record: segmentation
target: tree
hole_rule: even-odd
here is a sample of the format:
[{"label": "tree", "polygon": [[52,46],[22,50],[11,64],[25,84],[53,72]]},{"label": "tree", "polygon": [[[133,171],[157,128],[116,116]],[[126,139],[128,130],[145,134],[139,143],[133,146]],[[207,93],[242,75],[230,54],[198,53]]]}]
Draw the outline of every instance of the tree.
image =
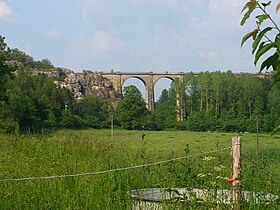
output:
[{"label": "tree", "polygon": [[180,78],[176,78],[172,81],[170,91],[170,98],[173,98],[173,101],[176,101],[176,111],[177,119],[178,121],[182,121],[185,119],[186,115],[185,109],[186,101],[186,83],[185,78],[181,79]]},{"label": "tree", "polygon": [[54,67],[49,59],[43,59],[40,61],[35,61],[32,56],[28,55],[24,52],[16,48],[14,49],[9,50],[9,52],[7,56],[6,61],[13,66],[15,66],[22,69],[22,68],[29,69],[27,68],[40,69],[50,69],[54,68]]},{"label": "tree", "polygon": [[[266,59],[262,63],[260,69],[260,73],[264,69],[269,70],[267,69],[272,68],[274,72],[274,77],[275,81],[280,81],[280,29],[277,22],[273,18],[267,11],[267,7],[270,6],[272,1],[268,1],[267,3],[260,2],[256,0],[251,0],[243,7],[242,12],[247,10],[241,22],[242,27],[243,26],[252,13],[252,12],[256,10],[260,11],[260,14],[256,16],[256,28],[252,31],[246,34],[242,39],[241,46],[250,38],[253,38],[252,49],[252,54],[255,54],[255,58],[254,62],[256,65],[260,58],[266,55]],[[275,117],[271,117],[277,113],[274,111],[273,115],[269,114],[264,115],[266,120],[265,121],[265,130],[268,130],[269,120],[275,120]],[[280,2],[275,6],[276,10],[276,13],[278,13],[280,6]],[[273,93],[278,92],[274,88]],[[270,104],[273,103],[270,96]],[[280,126],[278,126],[277,131]]]},{"label": "tree", "polygon": [[275,127],[280,124],[280,84],[278,83],[276,83],[272,88],[270,92],[269,91],[268,100],[268,107],[269,113],[268,113],[271,117],[270,116],[270,120],[273,126]]},{"label": "tree", "polygon": [[109,116],[109,111],[108,102],[104,100],[106,99],[100,98],[99,98],[89,95],[90,96],[86,96],[81,100],[76,103],[76,109],[75,114],[79,116],[82,120],[83,124],[84,127],[88,127],[99,128],[105,127],[107,122],[108,122]]},{"label": "tree", "polygon": [[[267,71],[271,66],[274,71],[275,79],[280,81],[280,29],[279,27],[272,17],[267,11],[267,7],[271,6],[271,1],[266,3],[262,3],[256,0],[251,0],[246,3],[242,10],[242,12],[246,11],[242,20],[241,21],[241,25],[243,26],[252,13],[252,12],[256,10],[260,11],[260,14],[256,16],[256,28],[252,31],[246,34],[242,39],[241,46],[250,38],[253,38],[252,49],[252,54],[255,54],[254,64],[256,64],[263,55],[267,55],[270,51],[270,55],[261,63],[260,73],[265,67]],[[276,6],[276,14],[280,8],[280,2]]]},{"label": "tree", "polygon": [[16,49],[11,49],[9,53],[8,60],[9,61],[10,61],[18,66],[27,67],[31,68],[32,66],[33,68],[34,58],[28,55],[24,52],[19,50],[20,49],[14,48]]},{"label": "tree", "polygon": [[48,59],[41,59],[43,60],[39,61],[40,65],[39,64],[38,68],[46,69],[50,69],[54,68],[50,60]]},{"label": "tree", "polygon": [[1,36],[0,37],[0,104],[1,106],[1,101],[6,100],[6,85],[10,78],[11,79],[13,77],[13,73],[12,75],[14,69],[10,66],[6,64],[7,58],[10,50],[5,42],[5,38]]},{"label": "tree", "polygon": [[199,93],[200,88],[198,87],[198,83],[195,75],[191,72],[191,73],[186,74],[184,80],[185,80],[186,104],[186,112],[187,116],[186,117],[187,119],[190,114],[190,113],[198,109],[200,101],[198,99],[200,94]]},{"label": "tree", "polygon": [[[28,131],[33,132],[39,131],[43,129],[58,127],[60,123],[64,118],[63,111],[67,108],[69,111],[73,109],[73,102],[74,98],[71,94],[69,90],[63,88],[57,87],[51,79],[44,75],[33,76],[23,71],[19,71],[14,79],[9,81],[7,85],[7,100],[3,103],[0,115],[0,126],[8,132],[24,132]],[[69,116],[66,121],[69,122]]]},{"label": "tree", "polygon": [[176,99],[172,100],[172,99],[169,92],[165,89],[164,89],[161,94],[161,95],[158,100],[155,104],[155,113],[156,119],[158,122],[158,128],[161,130],[167,129],[174,128],[176,123]]},{"label": "tree", "polygon": [[158,103],[173,103],[170,101],[170,97],[168,91],[168,90],[164,89],[161,94],[158,100]]},{"label": "tree", "polygon": [[124,97],[119,103],[115,112],[115,115],[117,120],[124,129],[139,129],[143,128],[144,124],[144,118],[147,112],[146,105],[143,99],[142,98],[141,92],[135,86],[131,85],[124,88]]}]

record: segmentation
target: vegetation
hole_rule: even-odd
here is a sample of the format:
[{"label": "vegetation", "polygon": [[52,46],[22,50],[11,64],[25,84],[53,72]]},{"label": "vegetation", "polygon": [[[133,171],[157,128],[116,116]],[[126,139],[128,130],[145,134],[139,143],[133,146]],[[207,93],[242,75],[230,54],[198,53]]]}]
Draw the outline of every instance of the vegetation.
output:
[{"label": "vegetation", "polygon": [[[259,128],[261,132],[270,132],[280,124],[280,106],[280,85],[270,77],[260,78],[253,75],[245,74],[236,75],[231,72],[206,72],[195,75],[191,73],[186,74],[183,81],[174,80],[169,90],[163,90],[159,99],[155,104],[155,112],[151,113],[147,109],[141,94],[135,86],[125,87],[123,99],[119,101],[117,106],[112,106],[118,102],[87,96],[83,100],[77,101],[67,89],[56,86],[51,79],[42,74],[33,75],[29,68],[52,68],[51,64],[47,66],[42,64],[36,67],[33,58],[16,49],[9,49],[2,38],[0,38],[1,50],[0,56],[1,60],[0,97],[0,129],[9,133],[20,133],[49,131],[59,128],[71,128],[75,129],[86,128],[109,128],[113,116],[115,126],[133,130],[166,130],[171,129],[199,131],[256,132],[256,119],[259,119]],[[183,122],[177,122],[177,104],[186,108],[186,113],[182,113],[187,119]]]},{"label": "vegetation", "polygon": [[[270,53],[270,55],[262,62],[260,70],[261,72],[265,67],[267,71],[270,67],[273,69],[276,79],[280,81],[280,59],[279,61],[280,53],[280,29],[277,23],[267,10],[267,8],[271,5],[272,1],[264,2],[260,2],[256,0],[251,0],[246,3],[242,10],[242,12],[246,11],[242,20],[241,25],[243,26],[250,17],[250,16],[254,11],[258,11],[260,13],[256,17],[256,28],[252,31],[248,33],[243,37],[241,47],[249,38],[253,37],[252,50],[252,54],[255,54],[255,58],[254,62],[256,65],[260,58]],[[276,6],[276,13],[278,13],[280,6],[280,2]]]},{"label": "vegetation", "polygon": [[16,49],[10,49],[7,55],[6,62],[8,64],[12,66],[14,66],[20,69],[27,69],[25,68],[34,69],[53,69],[54,67],[51,63],[51,61],[47,59],[43,59],[40,61],[35,61],[31,56],[26,54],[26,53],[15,48]]},{"label": "vegetation", "polygon": [[[155,105],[155,113],[149,112],[139,90],[134,86],[125,87],[123,97],[115,108],[116,101],[87,96],[82,100],[77,101],[69,90],[56,86],[53,80],[42,74],[32,75],[29,69],[40,69],[49,70],[53,68],[50,60],[34,61],[32,57],[17,49],[9,49],[5,42],[4,37],[0,36],[0,163],[0,209],[130,209],[133,201],[130,196],[130,191],[134,189],[156,187],[165,188],[184,187],[216,190],[231,188],[225,179],[231,176],[229,149],[207,155],[200,154],[207,151],[229,147],[229,140],[233,133],[218,133],[222,131],[237,132],[242,136],[242,156],[243,160],[242,177],[242,189],[262,195],[270,193],[280,196],[279,185],[279,137],[266,134],[256,136],[247,132],[255,132],[257,123],[261,132],[270,132],[280,124],[280,83],[269,77],[262,78],[247,74],[236,75],[231,72],[206,72],[196,75],[192,73],[186,74],[183,81],[174,80],[169,90],[164,90]],[[263,63],[262,68],[272,67],[278,72],[278,46],[278,36],[269,44],[260,42],[272,28],[260,29],[262,22],[267,19],[271,20],[269,16],[259,16],[258,30],[244,38],[243,43],[252,36],[257,38],[253,44],[257,62],[262,55],[275,48],[276,52]],[[176,161],[128,170],[111,172],[89,176],[73,176],[50,179],[12,180],[16,178],[29,177],[39,177],[97,172],[155,162],[189,155],[190,157]],[[201,209],[229,209],[228,204],[208,202],[201,204],[199,200],[188,202],[166,204],[168,208]],[[256,202],[252,195],[249,201],[242,201],[242,209],[279,209],[280,203],[267,200]],[[260,8],[263,12],[270,3],[262,4],[252,0],[244,9],[250,9],[245,15],[244,23],[255,8]],[[176,117],[178,104],[186,109],[184,122],[177,122]],[[114,126],[130,130],[102,130],[110,126],[114,119]],[[261,138],[260,149],[256,157],[256,138]],[[98,130],[74,130],[82,128],[98,128]],[[169,131],[177,129],[190,131]],[[64,128],[71,128],[72,130],[60,130]],[[164,131],[147,131],[149,130],[166,130]]]},{"label": "vegetation", "polygon": [[8,66],[5,62],[7,58],[7,55],[9,51],[9,47],[8,49],[6,42],[5,44],[5,38],[1,36],[0,37],[0,106],[2,102],[2,101],[6,100],[6,91],[7,89],[6,85],[9,80],[13,77],[12,72],[13,71],[12,67]]},{"label": "vegetation", "polygon": [[235,75],[229,71],[224,73],[218,72],[208,73],[210,72],[200,73],[195,77],[193,76],[186,80],[186,87],[187,91],[186,100],[187,117],[186,124],[187,129],[199,131],[216,130],[226,131],[253,132],[256,130],[256,120],[257,118],[261,119],[261,124],[260,126],[262,131],[268,132],[278,124],[277,119],[272,120],[272,109],[273,100],[279,100],[279,95],[272,99],[267,97],[280,86],[276,82],[275,85],[271,79],[260,78],[247,74]]},{"label": "vegetation", "polygon": [[147,112],[146,105],[143,99],[142,100],[142,95],[140,91],[134,86],[129,86],[124,88],[124,97],[120,102],[117,107],[116,112],[115,111],[116,118],[120,125],[125,129],[139,129],[143,128],[144,124],[144,119],[146,115]]},{"label": "vegetation", "polygon": [[164,130],[168,129],[173,128],[176,126],[176,99],[174,93],[172,96],[172,93],[167,91],[165,88],[162,92],[162,93],[158,100],[155,104],[155,120],[156,118],[158,123],[157,123],[159,131],[160,130]]},{"label": "vegetation", "polygon": [[[252,31],[248,33],[243,37],[241,47],[249,38],[253,37],[252,50],[252,54],[255,54],[255,58],[254,62],[256,65],[260,58],[264,57],[264,54],[267,58],[261,63],[260,72],[264,70],[264,69],[268,70],[272,68],[274,72],[274,77],[276,81],[280,81],[280,29],[276,18],[269,14],[267,8],[271,6],[272,0],[265,3],[254,0],[250,0],[246,4],[242,10],[243,11],[247,10],[241,22],[242,27],[249,18],[251,14],[255,11],[261,12],[256,17],[256,28]],[[280,125],[278,121],[278,126],[274,129],[273,133],[280,132]],[[276,13],[278,13],[280,6],[280,2],[275,6],[276,10]]]},{"label": "vegetation", "polygon": [[[155,162],[188,155],[193,155],[208,151],[230,147],[230,137],[237,134],[212,133],[177,131],[145,131],[146,139],[142,140],[143,131],[133,131],[115,130],[113,141],[110,130],[83,130],[82,131],[68,130],[61,130],[47,136],[43,135],[32,135],[12,136],[0,134],[0,159],[1,163],[0,174],[0,180],[28,177],[40,177],[56,175],[75,174],[108,170]],[[157,187],[172,188],[176,187],[208,189],[231,189],[225,178],[231,177],[231,164],[230,149],[216,153],[196,156],[153,166],[101,174],[51,179],[44,179],[0,182],[0,203],[1,209],[130,209],[133,201],[130,197],[130,190]],[[260,135],[260,159],[256,158],[256,136],[252,134],[242,134],[242,190],[264,194],[271,193],[280,196],[279,181],[279,138],[268,135]],[[229,205],[208,202],[202,204],[197,200],[185,203],[184,209],[211,209],[229,209]],[[244,209],[279,209],[280,202],[264,202],[256,203],[252,196],[250,202],[243,202]],[[178,207],[179,203],[169,203],[169,210]]]}]

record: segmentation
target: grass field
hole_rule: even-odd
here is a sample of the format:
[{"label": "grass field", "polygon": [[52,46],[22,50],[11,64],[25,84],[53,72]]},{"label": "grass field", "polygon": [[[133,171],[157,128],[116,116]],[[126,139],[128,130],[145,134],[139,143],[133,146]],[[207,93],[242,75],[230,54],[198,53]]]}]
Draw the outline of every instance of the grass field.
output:
[{"label": "grass field", "polygon": [[[36,135],[12,136],[0,134],[0,180],[28,177],[42,177],[58,175],[75,174],[95,172],[144,164],[185,156],[189,156],[224,148],[230,147],[230,140],[232,136],[240,135],[242,139],[242,189],[249,191],[280,195],[280,142],[280,138],[276,136],[272,137],[267,134],[259,134],[260,150],[258,157],[256,155],[256,134],[206,133],[179,131],[163,131],[159,132],[145,131],[133,131],[115,130],[112,139],[110,130],[86,130],[82,131],[63,130],[47,135]],[[0,209],[131,209],[130,191],[134,189],[157,187],[181,187],[207,189],[230,189],[229,185],[223,178],[231,176],[231,164],[230,149],[211,154],[199,155],[176,161],[140,168],[93,175],[48,179],[40,179],[17,181],[0,181]],[[251,202],[242,204],[245,209],[280,209],[280,201],[269,203],[263,202],[257,203]],[[230,207],[222,204],[206,203],[198,209],[227,209]],[[194,202],[185,203],[183,209],[197,209],[198,203]]]}]

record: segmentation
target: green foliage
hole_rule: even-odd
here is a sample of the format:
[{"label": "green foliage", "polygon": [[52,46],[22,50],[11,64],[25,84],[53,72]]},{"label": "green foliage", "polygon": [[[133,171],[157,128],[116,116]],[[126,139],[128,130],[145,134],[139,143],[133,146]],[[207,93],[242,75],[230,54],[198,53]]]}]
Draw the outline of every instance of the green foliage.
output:
[{"label": "green foliage", "polygon": [[14,69],[6,64],[6,61],[10,50],[5,42],[5,38],[0,35],[0,106],[3,100],[6,100],[6,85],[8,81],[12,78],[13,78],[12,71],[13,73]]},{"label": "green foliage", "polygon": [[147,112],[146,105],[143,99],[142,98],[141,92],[135,86],[131,85],[124,88],[124,97],[119,103],[115,112],[115,115],[117,120],[124,129],[143,129],[144,127],[144,117],[146,116]]},{"label": "green foliage", "polygon": [[53,69],[54,67],[49,59],[43,59],[40,61],[35,61],[29,54],[28,56],[25,52],[18,50],[20,49],[15,48],[10,50],[6,59],[6,60],[9,64],[14,65],[18,67],[28,69],[28,68],[37,69]]},{"label": "green foliage", "polygon": [[[280,30],[277,23],[275,21],[269,14],[266,9],[271,3],[271,1],[265,3],[261,3],[255,0],[250,0],[243,8],[241,12],[247,10],[244,15],[243,19],[242,19],[240,24],[243,26],[254,10],[261,12],[256,17],[256,29],[246,34],[242,39],[241,46],[250,38],[253,37],[252,50],[252,54],[255,54],[254,64],[256,64],[264,55],[268,55],[267,57],[262,63],[261,66],[260,71],[263,71],[265,67],[267,71],[272,66],[276,80],[280,79],[279,75],[280,73],[280,61],[279,57],[280,53]],[[276,14],[280,7],[280,3],[276,5]],[[269,52],[273,53],[269,55],[268,54]]]},{"label": "green foliage", "polygon": [[206,112],[195,111],[191,113],[187,120],[187,126],[188,130],[195,131],[207,131],[213,128],[212,127],[209,123],[211,123],[212,122],[208,119],[206,114],[204,113]]},{"label": "green foliage", "polygon": [[62,127],[75,129],[86,128],[102,128],[108,126],[109,115],[108,102],[100,98],[96,98],[92,96],[88,96],[84,99],[80,101],[75,101],[72,93],[68,89],[57,87],[52,80],[45,75],[42,74],[37,76],[31,75],[23,71],[19,71],[15,79],[10,81],[7,86],[7,101],[2,103],[0,114],[1,118],[0,123],[0,127],[7,132],[13,133],[20,132],[37,132],[48,129],[54,129]]},{"label": "green foliage", "polygon": [[60,125],[64,128],[79,129],[83,127],[82,119],[77,115],[75,115],[70,111],[72,110],[66,109],[68,110],[63,110],[61,116],[61,120]]},{"label": "green foliage", "polygon": [[147,110],[146,114],[143,119],[144,124],[142,128],[141,126],[141,129],[148,130],[162,130],[162,126],[161,128],[160,126],[162,122],[159,119],[155,113],[149,112]]},{"label": "green foliage", "polygon": [[[68,130],[61,130],[49,135],[27,135],[17,136],[0,134],[0,175],[1,179],[8,179],[28,177],[39,177],[89,173],[134,166],[191,155],[190,157],[156,165],[93,175],[89,175],[51,179],[44,179],[6,182],[0,182],[0,199],[1,209],[131,209],[133,201],[130,194],[131,190],[150,188],[193,188],[215,190],[224,189],[231,190],[230,186],[224,178],[231,177],[231,162],[230,149],[217,153],[195,156],[204,152],[229,147],[229,139],[233,134],[216,132],[212,133],[177,131],[145,131],[145,141],[141,140],[142,132],[136,131],[114,130],[114,141],[111,140],[111,130],[103,130],[89,129],[84,131]],[[242,191],[259,192],[261,196],[269,193],[280,196],[279,166],[280,156],[278,139],[266,134],[260,136],[262,154],[256,159],[255,146],[255,134],[242,134]],[[176,202],[163,203],[167,209],[230,209],[232,205],[219,204],[210,201],[203,202],[197,198],[191,201],[182,200],[182,203]],[[258,203],[252,196],[249,202],[242,202],[242,209],[279,209],[279,201],[273,203],[269,200]]]},{"label": "green foliage", "polygon": [[[269,96],[271,91],[275,91],[276,86],[270,78],[259,78],[249,74],[245,74],[235,75],[229,71],[224,73],[218,72],[207,72],[198,74],[196,77],[189,77],[186,84],[186,93],[185,100],[187,115],[186,125],[188,130],[201,131],[211,130],[210,131],[218,130],[232,132],[236,131],[243,132],[247,131],[254,132],[255,130],[256,117],[262,119],[270,114],[273,109],[277,109],[276,103],[271,104],[272,102]],[[275,124],[264,123],[261,119],[261,126],[266,126],[260,128],[270,132],[274,128]],[[276,116],[279,116],[276,111]]]},{"label": "green foliage", "polygon": [[255,0],[250,0],[250,1],[246,3],[246,4],[243,8],[241,12],[242,12],[247,9],[248,9],[246,13],[244,15],[243,19],[241,21],[241,25],[244,25],[246,21],[250,16],[253,11],[254,11],[258,4],[259,3]]},{"label": "green foliage", "polygon": [[161,131],[162,130],[173,128],[175,127],[176,119],[176,101],[172,99],[172,95],[171,97],[170,94],[165,88],[159,98],[159,99],[155,104],[155,116],[158,123],[158,127]]},{"label": "green foliage", "polygon": [[[139,90],[133,86],[125,87],[124,96],[119,102],[115,111],[109,109],[113,102],[87,95],[83,100],[78,101],[74,100],[73,96],[68,90],[55,86],[52,80],[42,75],[32,76],[30,69],[39,68],[47,69],[52,68],[50,61],[44,58],[41,62],[34,61],[32,57],[17,49],[9,49],[1,35],[0,41],[0,126],[2,130],[12,133],[29,132],[38,132],[46,129],[67,128],[104,128],[109,126],[112,113],[116,125],[126,129],[165,130],[169,129],[202,131],[255,132],[256,118],[260,119],[260,131],[270,132],[280,124],[279,101],[279,85],[269,78],[258,78],[253,75],[245,74],[236,75],[231,72],[206,72],[197,74],[189,73],[182,78],[173,81],[169,90],[163,90],[159,99],[155,104],[155,110],[152,114],[146,109],[146,105]],[[271,50],[276,51],[262,63],[261,70],[271,68],[275,69],[279,67],[280,34],[275,37],[274,42],[269,42],[268,34],[275,33],[276,27],[267,26],[261,31],[262,24],[272,20],[265,10],[271,3],[260,4],[252,0],[242,10],[248,10],[243,20],[244,24],[255,9],[261,9],[264,13],[257,16],[257,27],[254,31],[247,34],[242,40],[242,44],[252,37],[254,41],[252,45],[252,51],[255,55],[255,63]],[[177,116],[186,117],[186,122],[177,122]],[[275,79],[280,78],[280,71],[274,71]],[[58,69],[61,80],[67,75]],[[184,114],[177,106],[186,108]],[[17,68],[16,75],[12,72]]]},{"label": "green foliage", "polygon": [[[70,92],[68,90],[59,88],[45,75],[32,76],[27,73],[19,71],[15,79],[9,81],[7,87],[7,101],[2,104],[2,109],[0,113],[2,120],[1,125],[5,130],[9,132],[18,126],[20,132],[24,132],[29,131],[34,132],[46,128],[52,128],[58,126],[58,122],[61,117],[61,113],[64,109],[66,104],[72,104],[74,99]],[[10,122],[8,127],[4,124]],[[14,128],[10,128],[13,126],[14,124]]]},{"label": "green foliage", "polygon": [[79,116],[81,118],[83,125],[83,127],[98,128],[102,128],[107,126],[107,122],[109,118],[109,108],[108,106],[109,102],[102,98],[98,98],[93,96],[88,95],[90,96],[85,96],[85,98],[77,102],[76,105],[75,109],[75,114]]}]

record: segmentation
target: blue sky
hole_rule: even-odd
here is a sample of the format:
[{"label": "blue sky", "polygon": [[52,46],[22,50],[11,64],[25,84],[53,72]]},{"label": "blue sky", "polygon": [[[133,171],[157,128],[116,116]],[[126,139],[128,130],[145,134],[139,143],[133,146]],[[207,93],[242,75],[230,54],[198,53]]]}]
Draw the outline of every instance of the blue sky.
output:
[{"label": "blue sky", "polygon": [[240,0],[23,0],[0,0],[0,21],[1,35],[6,37],[6,41],[11,48],[17,48],[24,51],[38,60],[49,58],[55,66],[70,68],[77,72],[85,69],[109,71],[112,69],[127,72],[140,72],[153,71],[157,72],[170,71],[192,71],[196,72],[205,71],[226,71],[230,69],[234,72],[248,72],[255,73],[259,70],[254,66],[249,41],[241,49],[240,44],[243,35],[253,28],[253,24],[247,24],[245,28],[239,25],[242,16],[240,12],[246,1]]},{"label": "blue sky", "polygon": [[1,35],[5,36],[8,43],[12,48],[19,48],[37,59],[49,58],[55,66],[67,67],[77,71],[85,69],[99,70],[142,71],[214,71],[218,70],[223,71],[230,69],[235,72],[245,71],[250,72],[256,72],[250,52],[249,44],[240,49],[240,40],[250,27],[240,27],[239,23],[242,17],[240,13],[242,7],[247,1],[235,0],[144,0],[28,0],[21,1],[16,0],[0,0],[0,19]]}]

